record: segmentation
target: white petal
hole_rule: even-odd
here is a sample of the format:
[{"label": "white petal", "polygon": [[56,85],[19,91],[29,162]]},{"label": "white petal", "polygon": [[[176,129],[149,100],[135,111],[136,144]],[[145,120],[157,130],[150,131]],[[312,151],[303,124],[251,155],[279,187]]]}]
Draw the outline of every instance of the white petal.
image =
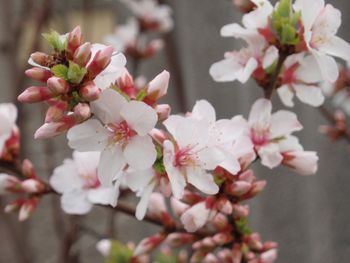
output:
[{"label": "white petal", "polygon": [[302,21],[305,28],[305,30],[310,30],[320,12],[323,8],[325,4],[323,0],[311,0],[313,1],[307,0],[297,0],[294,5],[295,10],[297,11],[301,11],[302,17]]},{"label": "white petal", "polygon": [[252,57],[252,58],[249,59],[244,68],[242,72],[239,72],[239,74],[237,74],[237,80],[242,83],[246,83],[249,79],[253,73],[257,68],[258,67],[258,63],[256,59]]},{"label": "white petal", "polygon": [[120,94],[116,91],[112,89],[106,89],[101,93],[99,98],[91,103],[91,111],[105,124],[113,124],[121,122],[122,120],[120,112],[123,107],[127,102],[125,98]]},{"label": "white petal", "polygon": [[272,65],[278,58],[279,54],[279,50],[274,46],[270,46],[265,52],[265,54],[263,60],[263,68],[266,69]]},{"label": "white petal", "polygon": [[181,217],[181,221],[185,228],[188,232],[194,232],[198,230],[200,228],[204,226],[208,219],[210,214],[210,210],[206,208],[206,206],[205,202],[200,202],[193,206],[183,213]]},{"label": "white petal", "polygon": [[272,115],[271,121],[270,132],[270,139],[273,139],[285,136],[290,134],[296,131],[300,131],[302,128],[302,126],[298,120],[296,114],[292,112],[284,110],[280,110]]},{"label": "white petal", "polygon": [[170,132],[174,137],[176,129],[178,125],[180,125],[184,118],[183,116],[175,115],[170,115],[163,123],[163,125],[167,128],[168,132]]},{"label": "white petal", "polygon": [[263,147],[261,147],[258,151],[258,153],[261,159],[261,163],[265,166],[271,169],[275,168],[276,167],[281,164],[282,160],[283,160],[283,156],[280,154],[278,145],[273,143],[271,143]]},{"label": "white petal", "polygon": [[80,175],[87,175],[96,174],[98,165],[99,163],[100,156],[100,152],[82,152],[74,151],[73,154],[73,158]]},{"label": "white petal", "polygon": [[233,81],[237,79],[237,74],[241,69],[242,71],[242,67],[235,58],[228,58],[223,60],[222,60],[213,64],[210,68],[209,72],[213,79],[218,82],[228,82]]},{"label": "white petal", "polygon": [[86,191],[80,190],[77,190],[79,189],[64,193],[61,198],[61,204],[62,208],[66,213],[71,214],[81,215],[86,214],[91,210],[92,206],[92,205],[88,200]]},{"label": "white petal", "polygon": [[339,75],[339,71],[338,66],[334,58],[314,50],[311,51],[317,61],[319,67],[325,81],[327,81],[333,83],[337,80]]},{"label": "white petal", "polygon": [[154,145],[150,136],[134,136],[124,149],[123,153],[126,160],[130,167],[137,170],[145,170],[151,167],[154,163],[157,157],[157,153]]},{"label": "white petal", "polygon": [[79,173],[76,165],[74,161],[70,159],[66,159],[62,165],[57,167],[54,171],[52,176],[50,178],[50,184],[53,188],[56,191],[60,193],[68,192],[74,189],[79,189],[83,187],[83,182],[79,176]]},{"label": "white petal", "polygon": [[255,123],[263,120],[264,121],[269,121],[271,117],[272,105],[270,100],[264,99],[258,99],[253,105],[250,112],[249,117],[249,123]]},{"label": "white petal", "polygon": [[294,94],[292,90],[290,89],[289,85],[283,85],[277,89],[277,92],[280,98],[284,105],[289,106],[287,107],[292,107],[294,106],[293,97],[294,99]]},{"label": "white petal", "polygon": [[344,40],[336,36],[334,36],[334,37],[330,39],[331,40],[327,42],[319,49],[322,51],[327,53],[327,54],[341,58],[347,61],[350,61],[350,44]]},{"label": "white petal", "polygon": [[305,85],[299,84],[301,85],[294,85],[295,91],[296,91],[296,95],[300,100],[301,101],[312,106],[316,107],[321,106],[324,102],[325,99],[323,94],[321,88],[316,86]]},{"label": "white petal", "polygon": [[197,152],[197,155],[202,167],[208,170],[213,170],[221,163],[226,159],[226,156],[222,151],[215,147],[206,147]]},{"label": "white petal", "polygon": [[303,151],[303,147],[302,146],[299,142],[298,138],[294,136],[288,136],[287,138],[282,140],[279,142],[279,146],[280,152],[297,151]]},{"label": "white petal", "polygon": [[154,182],[150,184],[143,190],[141,198],[137,206],[136,211],[136,217],[138,220],[142,220],[144,217],[146,213],[150,197],[155,187],[155,183]]},{"label": "white petal", "polygon": [[302,81],[306,83],[317,83],[323,81],[323,77],[319,67],[317,61],[314,56],[310,55],[309,55],[299,60],[300,65],[298,68],[295,73],[297,79]]},{"label": "white petal", "polygon": [[135,101],[131,101],[122,108],[120,113],[129,126],[133,129],[141,136],[148,134],[155,126],[157,122],[158,118],[156,113],[154,109],[143,102]]},{"label": "white petal", "polygon": [[79,151],[102,151],[108,143],[109,135],[108,131],[102,126],[100,122],[94,119],[90,119],[81,124],[75,126],[68,131],[67,136],[68,140],[69,140],[68,144],[70,147]]},{"label": "white petal", "polygon": [[268,22],[268,18],[271,14],[273,10],[273,6],[271,4],[268,0],[252,0],[252,1],[257,7],[256,9],[251,12],[244,15],[242,21],[242,22],[245,27],[253,29],[264,28],[267,26]]},{"label": "white petal", "polygon": [[113,180],[119,172],[121,172],[124,167],[125,167],[126,163],[121,147],[117,145],[113,145],[106,147],[102,153],[101,152],[100,162],[98,168],[98,177],[102,185],[107,187],[112,185]]},{"label": "white petal", "polygon": [[192,110],[192,112],[191,116],[195,118],[200,120],[204,119],[210,122],[215,122],[216,120],[216,113],[214,108],[208,101],[204,100],[199,100],[201,101],[197,101]]},{"label": "white petal", "polygon": [[185,148],[189,146],[190,145],[202,145],[207,143],[209,138],[209,125],[207,121],[203,120],[201,121],[193,119],[183,119],[180,124],[176,127],[175,134],[174,136],[176,141],[180,148]]},{"label": "white petal", "polygon": [[197,167],[187,167],[186,169],[186,173],[188,182],[204,193],[209,195],[213,195],[217,193],[218,193],[219,189],[218,185],[215,182],[212,175],[201,169]]},{"label": "white petal", "polygon": [[163,156],[164,154],[163,160],[166,171],[171,185],[172,192],[175,198],[180,199],[182,198],[186,184],[186,182],[184,176],[178,168],[174,166],[175,151],[174,146],[172,142],[167,140],[168,141],[165,141],[163,145],[164,149]]},{"label": "white petal", "polygon": [[18,115],[17,109],[15,105],[11,103],[1,103],[0,106],[0,124],[1,122],[0,129],[0,133],[1,135],[5,133],[10,133],[15,124],[17,117],[17,113]]},{"label": "white petal", "polygon": [[96,204],[109,205],[113,205],[115,201],[114,202],[116,194],[117,195],[119,196],[119,189],[117,189],[113,186],[111,187],[101,187],[94,189],[90,189],[88,192],[88,199],[91,203]]},{"label": "white petal", "polygon": [[127,171],[126,174],[126,181],[127,185],[131,190],[135,192],[141,190],[147,186],[155,176],[156,175],[153,169],[148,169],[146,170],[140,171],[136,170],[132,171]]},{"label": "white petal", "polygon": [[232,174],[234,175],[238,173],[239,172],[241,168],[240,164],[236,158],[232,156],[229,156],[224,162],[220,163],[220,167],[224,168],[226,170]]}]

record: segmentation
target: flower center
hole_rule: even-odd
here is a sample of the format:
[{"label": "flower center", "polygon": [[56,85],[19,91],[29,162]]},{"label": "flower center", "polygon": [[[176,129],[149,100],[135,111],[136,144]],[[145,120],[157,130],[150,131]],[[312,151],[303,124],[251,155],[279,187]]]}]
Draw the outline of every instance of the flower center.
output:
[{"label": "flower center", "polygon": [[101,184],[97,176],[97,169],[95,173],[92,173],[82,174],[79,176],[83,179],[84,183],[83,188],[86,189],[94,189],[98,188]]},{"label": "flower center", "polygon": [[192,151],[194,147],[192,146],[188,146],[188,147],[181,149],[177,150],[175,154],[175,165],[176,167],[189,166],[195,166],[198,158],[194,152]]},{"label": "flower center", "polygon": [[113,141],[119,144],[124,145],[134,136],[137,134],[128,124],[126,121],[123,121],[118,124],[109,125],[109,128],[112,130],[113,134]]},{"label": "flower center", "polygon": [[255,125],[255,126],[251,128],[251,138],[255,146],[262,146],[268,143],[269,141],[269,128],[264,125]]}]

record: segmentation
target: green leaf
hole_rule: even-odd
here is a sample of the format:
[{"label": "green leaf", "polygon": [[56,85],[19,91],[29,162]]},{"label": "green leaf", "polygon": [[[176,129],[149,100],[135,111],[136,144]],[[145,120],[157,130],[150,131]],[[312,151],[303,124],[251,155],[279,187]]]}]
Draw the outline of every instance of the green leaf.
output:
[{"label": "green leaf", "polygon": [[68,68],[67,66],[62,64],[57,64],[59,65],[56,65],[51,68],[51,72],[57,77],[61,78],[67,81],[68,79]]},{"label": "green leaf", "polygon": [[68,81],[74,84],[79,84],[87,73],[87,69],[83,67],[81,67],[77,64],[71,61],[69,61],[69,67],[67,75]]},{"label": "green leaf", "polygon": [[129,263],[133,255],[133,251],[128,247],[118,241],[114,240],[116,241],[112,241],[111,248],[110,252],[105,262],[108,263]]},{"label": "green leaf", "polygon": [[51,32],[50,33],[46,33],[42,34],[43,36],[53,48],[57,51],[61,52],[65,50],[65,42],[67,41],[63,41],[63,39],[58,32],[51,30]]},{"label": "green leaf", "polygon": [[142,101],[147,95],[147,89],[141,89],[138,93],[136,97],[137,102],[138,101]]},{"label": "green leaf", "polygon": [[166,172],[165,165],[164,167],[163,159],[159,159],[154,163],[153,167],[156,172],[160,174],[165,174]]}]

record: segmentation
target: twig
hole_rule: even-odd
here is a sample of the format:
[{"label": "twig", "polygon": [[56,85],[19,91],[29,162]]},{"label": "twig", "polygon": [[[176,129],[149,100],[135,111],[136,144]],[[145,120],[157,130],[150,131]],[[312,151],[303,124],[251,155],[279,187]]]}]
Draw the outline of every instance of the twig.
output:
[{"label": "twig", "polygon": [[278,80],[281,70],[285,61],[288,56],[288,54],[284,52],[280,52],[280,56],[279,56],[277,64],[274,72],[273,75],[272,75],[268,85],[265,89],[264,87],[264,94],[265,98],[270,99],[272,98],[273,93],[276,89],[277,88]]}]

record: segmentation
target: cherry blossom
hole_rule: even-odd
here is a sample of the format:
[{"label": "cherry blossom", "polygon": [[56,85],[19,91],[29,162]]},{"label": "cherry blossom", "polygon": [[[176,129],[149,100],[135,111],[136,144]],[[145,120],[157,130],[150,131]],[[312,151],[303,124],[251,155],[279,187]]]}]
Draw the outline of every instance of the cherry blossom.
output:
[{"label": "cherry blossom", "polygon": [[0,106],[0,124],[1,122],[0,129],[0,156],[4,150],[5,145],[6,141],[10,138],[14,128],[17,127],[15,123],[17,118],[17,109],[15,105],[11,103],[1,103]]},{"label": "cherry blossom", "polygon": [[258,33],[257,29],[246,29],[237,24],[225,25],[221,30],[221,35],[224,37],[233,37],[243,39],[248,45],[247,47],[243,48],[239,51],[226,52],[224,60],[214,63],[210,69],[210,74],[216,82],[227,82],[237,80],[242,83],[247,82],[251,75],[259,68],[266,69],[274,63],[278,57],[278,51],[276,47],[272,46],[268,46],[264,37]]},{"label": "cherry blossom", "polygon": [[122,171],[127,164],[132,168],[136,170],[145,170],[151,167],[155,161],[157,153],[151,138],[148,134],[154,127],[157,121],[157,115],[154,109],[142,102],[138,101],[129,101],[116,91],[112,89],[106,89],[101,95],[99,99],[91,103],[91,107],[92,113],[99,119],[91,119],[70,129],[67,135],[70,147],[79,151],[102,151],[98,169],[99,178],[102,184],[107,186],[111,184],[116,175]]},{"label": "cherry blossom", "polygon": [[173,27],[173,21],[171,17],[172,11],[168,5],[158,4],[156,0],[119,0],[126,5],[141,22],[141,26],[145,28],[145,29],[158,30],[162,32],[166,32],[170,31]]},{"label": "cherry blossom", "polygon": [[54,190],[61,194],[61,202],[62,208],[66,213],[73,214],[87,214],[92,208],[93,204],[102,204],[115,206],[117,198],[118,198],[119,190],[112,186],[110,187],[106,187],[102,186],[97,176],[97,170],[100,154],[99,152],[75,152],[73,154],[73,159],[66,159],[62,165],[56,168],[50,180],[50,184]]},{"label": "cherry blossom", "polygon": [[194,232],[196,231],[205,225],[212,215],[211,214],[211,209],[207,208],[206,203],[204,202],[199,202],[184,212],[181,217],[181,221],[185,228],[187,232]]},{"label": "cherry blossom", "polygon": [[297,0],[294,5],[295,10],[301,12],[301,18],[304,29],[304,38],[308,51],[314,56],[323,75],[326,81],[335,82],[338,77],[338,68],[335,60],[332,56],[338,57],[350,62],[350,44],[345,41],[336,35],[341,23],[341,12],[329,4],[325,5],[325,0],[317,0],[313,1],[305,0]]},{"label": "cherry blossom", "polygon": [[282,86],[277,89],[278,94],[282,101],[286,106],[292,107],[294,106],[293,99],[295,93],[298,98],[303,102],[312,106],[316,107],[321,105],[324,101],[324,96],[321,88],[317,84],[321,84],[323,77],[318,67],[316,59],[310,55],[306,56],[303,53],[294,55],[288,57],[284,64],[284,70],[281,77]]}]

